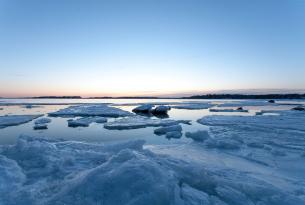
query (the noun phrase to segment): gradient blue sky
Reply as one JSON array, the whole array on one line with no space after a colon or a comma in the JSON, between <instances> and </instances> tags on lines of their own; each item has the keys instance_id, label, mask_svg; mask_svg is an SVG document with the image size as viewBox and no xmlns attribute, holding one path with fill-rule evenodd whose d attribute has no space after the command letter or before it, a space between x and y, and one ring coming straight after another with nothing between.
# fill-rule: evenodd
<instances>
[{"instance_id":1,"label":"gradient blue sky","mask_svg":"<svg viewBox=\"0 0 305 205\"><path fill-rule=\"evenodd\" d=\"M212 92L218 90L251 89L305 89L305 0L255 0L251 1L239 0L197 0L114 0L110 1L42 0L0 0L0 96L75 95L89 96L118 95L155 95L173 93Z\"/></svg>"}]
</instances>

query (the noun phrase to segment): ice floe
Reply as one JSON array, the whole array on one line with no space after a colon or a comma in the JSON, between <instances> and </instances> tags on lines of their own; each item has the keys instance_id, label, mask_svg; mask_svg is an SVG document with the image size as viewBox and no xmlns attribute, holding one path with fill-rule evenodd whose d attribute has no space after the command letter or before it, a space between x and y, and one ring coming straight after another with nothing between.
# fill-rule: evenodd
<instances>
[{"instance_id":1,"label":"ice floe","mask_svg":"<svg viewBox=\"0 0 305 205\"><path fill-rule=\"evenodd\" d=\"M296 111L277 111L278 115L267 115L245 116L206 116L198 120L199 123L210 126L209 132L212 137L205 141L205 143L208 147L223 149L241 149L241 152L236 154L241 155L245 158L273 166L271 162L272 160L272 155L282 157L288 154L293 155L300 156L305 149L305 117L304 113Z\"/></svg>"},{"instance_id":2,"label":"ice floe","mask_svg":"<svg viewBox=\"0 0 305 205\"><path fill-rule=\"evenodd\" d=\"M170 132L166 132L165 136L167 137L165 138L171 139L172 138L176 138L177 139L182 137L182 132L180 131L168 131Z\"/></svg>"},{"instance_id":3,"label":"ice floe","mask_svg":"<svg viewBox=\"0 0 305 205\"><path fill-rule=\"evenodd\" d=\"M205 141L205 140L210 138L208 131L204 130L199 130L195 132L186 132L185 135L187 138L190 138L194 140L195 141L201 142Z\"/></svg>"},{"instance_id":4,"label":"ice floe","mask_svg":"<svg viewBox=\"0 0 305 205\"><path fill-rule=\"evenodd\" d=\"M116 205L126 204L139 205L145 204L174 205L204 204L213 205L251 205L255 204L264 205L301 205L305 203L303 180L298 181L292 178L279 179L277 173L270 174L268 169L257 166L252 169L246 161L238 160L233 163L235 158L224 155L216 156L210 160L200 160L204 156L209 157L203 149L197 150L193 147L189 146L177 152L169 147L164 150L169 154L159 154L143 148L144 141L132 141L106 145L32 138L33 137L20 137L14 146L2 146L0 150L0 204L11 205L21 204L34 205L69 204L74 205L93 204ZM257 169L261 170L261 174L252 171Z\"/></svg>"},{"instance_id":5,"label":"ice floe","mask_svg":"<svg viewBox=\"0 0 305 205\"><path fill-rule=\"evenodd\" d=\"M49 118L40 118L34 121L36 122L33 123L38 124L46 124L51 122L51 119Z\"/></svg>"},{"instance_id":6,"label":"ice floe","mask_svg":"<svg viewBox=\"0 0 305 205\"><path fill-rule=\"evenodd\" d=\"M39 130L48 129L48 128L47 124L35 124L33 127L34 130Z\"/></svg>"},{"instance_id":7,"label":"ice floe","mask_svg":"<svg viewBox=\"0 0 305 205\"><path fill-rule=\"evenodd\" d=\"M43 116L41 115L6 115L4 116L0 116L0 128L4 128L10 126L14 126L26 123L31 121L37 118Z\"/></svg>"},{"instance_id":8,"label":"ice floe","mask_svg":"<svg viewBox=\"0 0 305 205\"><path fill-rule=\"evenodd\" d=\"M208 110L211 112L248 112L248 110L245 110L240 107L241 108L235 109L222 109L216 108L218 109L214 109L212 108Z\"/></svg>"},{"instance_id":9,"label":"ice floe","mask_svg":"<svg viewBox=\"0 0 305 205\"><path fill-rule=\"evenodd\" d=\"M167 133L168 132L176 131L181 132L182 130L182 126L180 125L171 125L173 126L168 126L155 129L154 132L157 135L163 135Z\"/></svg>"},{"instance_id":10,"label":"ice floe","mask_svg":"<svg viewBox=\"0 0 305 205\"><path fill-rule=\"evenodd\" d=\"M142 105L141 105L133 109L132 111L136 113L140 112L141 113L149 113L151 112L153 107L155 106L151 104L144 104Z\"/></svg>"},{"instance_id":11,"label":"ice floe","mask_svg":"<svg viewBox=\"0 0 305 205\"><path fill-rule=\"evenodd\" d=\"M303 111L305 110L304 106L299 106L292 108L292 110Z\"/></svg>"},{"instance_id":12,"label":"ice floe","mask_svg":"<svg viewBox=\"0 0 305 205\"><path fill-rule=\"evenodd\" d=\"M107 106L109 105L101 104L96 104L92 105L86 104L88 105L81 105L71 106L67 108L65 108L55 112L49 113L49 116L56 117L67 117L65 116L71 117L80 116L84 117L91 116L113 117L120 117L129 116L133 114L131 113L118 108Z\"/></svg>"},{"instance_id":13,"label":"ice floe","mask_svg":"<svg viewBox=\"0 0 305 205\"><path fill-rule=\"evenodd\" d=\"M158 114L156 115L161 114L167 114L168 112L171 108L170 106L163 105L159 105L161 106L158 106L154 109L152 111L153 114Z\"/></svg>"},{"instance_id":14,"label":"ice floe","mask_svg":"<svg viewBox=\"0 0 305 205\"><path fill-rule=\"evenodd\" d=\"M180 121L169 119L157 119L141 116L130 116L132 117L128 117L114 120L115 121L105 123L104 126L104 128L109 129L116 129L120 130L125 129L134 129L148 127L152 127L167 126L176 125L180 123L185 123L184 121Z\"/></svg>"},{"instance_id":15,"label":"ice floe","mask_svg":"<svg viewBox=\"0 0 305 205\"><path fill-rule=\"evenodd\" d=\"M82 117L84 118L74 119L69 119L68 122L68 126L71 127L80 127L78 126L84 127L88 127L91 123L95 122L96 123L103 123L107 122L107 118L103 117Z\"/></svg>"},{"instance_id":16,"label":"ice floe","mask_svg":"<svg viewBox=\"0 0 305 205\"><path fill-rule=\"evenodd\" d=\"M210 103L180 103L182 104L172 106L170 107L177 109L185 109L192 110L203 109L207 109L213 107L214 105Z\"/></svg>"}]
</instances>

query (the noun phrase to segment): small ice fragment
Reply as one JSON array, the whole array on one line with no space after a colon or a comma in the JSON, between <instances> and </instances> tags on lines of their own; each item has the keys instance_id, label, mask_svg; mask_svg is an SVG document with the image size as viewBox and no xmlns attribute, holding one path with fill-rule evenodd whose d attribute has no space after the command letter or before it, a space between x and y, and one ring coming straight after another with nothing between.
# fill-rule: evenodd
<instances>
[{"instance_id":1,"label":"small ice fragment","mask_svg":"<svg viewBox=\"0 0 305 205\"><path fill-rule=\"evenodd\" d=\"M149 104L144 104L142 105L141 105L137 107L132 110L133 112L138 113L138 112L141 113L150 113L152 109L154 106L155 105Z\"/></svg>"},{"instance_id":2,"label":"small ice fragment","mask_svg":"<svg viewBox=\"0 0 305 205\"><path fill-rule=\"evenodd\" d=\"M33 128L34 130L38 130L47 129L47 124L35 124Z\"/></svg>"},{"instance_id":3,"label":"small ice fragment","mask_svg":"<svg viewBox=\"0 0 305 205\"><path fill-rule=\"evenodd\" d=\"M292 110L303 111L305 110L305 108L301 106L297 106L297 107L292 108Z\"/></svg>"},{"instance_id":4,"label":"small ice fragment","mask_svg":"<svg viewBox=\"0 0 305 205\"><path fill-rule=\"evenodd\" d=\"M170 106L161 105L159 106L158 106L154 109L152 111L153 114L167 114L167 112L171 109Z\"/></svg>"},{"instance_id":5,"label":"small ice fragment","mask_svg":"<svg viewBox=\"0 0 305 205\"><path fill-rule=\"evenodd\" d=\"M210 138L208 131L204 130L199 130L195 132L186 132L185 136L188 138L192 138L195 141L202 142L209 138Z\"/></svg>"},{"instance_id":6,"label":"small ice fragment","mask_svg":"<svg viewBox=\"0 0 305 205\"><path fill-rule=\"evenodd\" d=\"M182 136L182 132L180 131L169 131L171 132L166 132L166 138L170 139L171 138L181 138Z\"/></svg>"},{"instance_id":7,"label":"small ice fragment","mask_svg":"<svg viewBox=\"0 0 305 205\"><path fill-rule=\"evenodd\" d=\"M168 126L155 129L154 132L156 135L162 135L168 133L166 132L176 131L180 131L181 133L182 129L182 126L180 125L171 125L173 126Z\"/></svg>"},{"instance_id":8,"label":"small ice fragment","mask_svg":"<svg viewBox=\"0 0 305 205\"><path fill-rule=\"evenodd\" d=\"M35 124L46 124L51 122L51 119L49 118L40 118L36 120L35 119Z\"/></svg>"}]
</instances>

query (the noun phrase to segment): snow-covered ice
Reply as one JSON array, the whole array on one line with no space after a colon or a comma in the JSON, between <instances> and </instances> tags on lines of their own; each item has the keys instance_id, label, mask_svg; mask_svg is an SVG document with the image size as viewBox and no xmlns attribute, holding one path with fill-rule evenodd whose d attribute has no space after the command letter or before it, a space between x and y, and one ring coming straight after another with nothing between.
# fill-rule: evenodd
<instances>
[{"instance_id":1,"label":"snow-covered ice","mask_svg":"<svg viewBox=\"0 0 305 205\"><path fill-rule=\"evenodd\" d=\"M112 117L120 117L129 116L133 114L131 112L125 111L121 109L109 106L105 104L97 104L91 105L85 104L87 105L81 105L71 106L67 108L65 108L55 112L49 113L49 116L56 117L63 117L67 116L71 117L80 116L84 117L93 116Z\"/></svg>"},{"instance_id":2,"label":"snow-covered ice","mask_svg":"<svg viewBox=\"0 0 305 205\"><path fill-rule=\"evenodd\" d=\"M166 132L165 136L166 134L166 138L170 139L173 138L181 138L182 136L182 132L180 131L168 131L170 132Z\"/></svg>"},{"instance_id":3,"label":"snow-covered ice","mask_svg":"<svg viewBox=\"0 0 305 205\"><path fill-rule=\"evenodd\" d=\"M208 110L211 112L248 112L248 110L240 109L218 109L220 108L214 109L212 108Z\"/></svg>"},{"instance_id":4,"label":"snow-covered ice","mask_svg":"<svg viewBox=\"0 0 305 205\"><path fill-rule=\"evenodd\" d=\"M167 133L167 132L176 131L181 132L182 130L182 126L180 125L171 125L173 126L168 126L155 129L154 132L155 134L159 135L163 135Z\"/></svg>"},{"instance_id":5,"label":"snow-covered ice","mask_svg":"<svg viewBox=\"0 0 305 205\"><path fill-rule=\"evenodd\" d=\"M154 110L153 108L152 113L157 114L167 114L168 112L171 108L170 106L163 105L159 105L161 106L157 106Z\"/></svg>"},{"instance_id":6,"label":"snow-covered ice","mask_svg":"<svg viewBox=\"0 0 305 205\"><path fill-rule=\"evenodd\" d=\"M291 177L278 178L285 173L273 172L273 169L259 165L254 166L247 161L225 154L212 154L199 147L192 145L169 147L164 148L157 146L147 149L143 149L144 141L139 140L106 145L43 139L28 137L20 137L14 146L2 146L0 150L0 204L11 205L27 204L32 205L71 204L75 205L92 204L117 205L125 204L140 205L187 205L191 204L226 205L301 205L305 204L304 189L304 178L297 180Z\"/></svg>"},{"instance_id":7,"label":"snow-covered ice","mask_svg":"<svg viewBox=\"0 0 305 205\"><path fill-rule=\"evenodd\" d=\"M209 132L212 137L204 142L209 147L223 149L240 149L240 152L235 153L248 159L272 166L273 157L282 157L287 154L297 156L301 156L305 149L305 117L304 113L296 111L277 111L278 115L267 115L245 116L206 116L198 120L199 123L210 126Z\"/></svg>"},{"instance_id":8,"label":"snow-covered ice","mask_svg":"<svg viewBox=\"0 0 305 205\"><path fill-rule=\"evenodd\" d=\"M214 105L210 103L201 103L195 102L197 103L193 102L195 103L188 102L190 103L186 103L172 106L172 108L179 109L197 110L198 109L207 109L213 107Z\"/></svg>"},{"instance_id":9,"label":"snow-covered ice","mask_svg":"<svg viewBox=\"0 0 305 205\"><path fill-rule=\"evenodd\" d=\"M210 138L208 131L204 130L199 130L195 132L186 132L185 135L187 138L190 138L194 140L195 141L201 142L205 141L205 140Z\"/></svg>"},{"instance_id":10,"label":"snow-covered ice","mask_svg":"<svg viewBox=\"0 0 305 205\"><path fill-rule=\"evenodd\" d=\"M0 116L0 129L3 128L10 126L14 126L26 123L31 121L37 118L43 116L41 115L6 115L4 116Z\"/></svg>"},{"instance_id":11,"label":"snow-covered ice","mask_svg":"<svg viewBox=\"0 0 305 205\"><path fill-rule=\"evenodd\" d=\"M115 129L119 130L126 129L135 129L147 127L152 127L167 126L176 125L180 123L182 123L182 121L178 121L170 119L155 119L147 117L141 116L130 116L132 117L128 117L114 120L115 121L105 123L104 126L107 129Z\"/></svg>"},{"instance_id":12,"label":"snow-covered ice","mask_svg":"<svg viewBox=\"0 0 305 205\"><path fill-rule=\"evenodd\" d=\"M155 106L151 104L144 104L142 105L141 105L133 109L132 111L136 113L139 112L145 113L149 113L151 112L153 107Z\"/></svg>"},{"instance_id":13,"label":"snow-covered ice","mask_svg":"<svg viewBox=\"0 0 305 205\"><path fill-rule=\"evenodd\" d=\"M38 124L46 124L51 122L51 119L49 118L40 118L34 121L36 122L33 123Z\"/></svg>"},{"instance_id":14,"label":"snow-covered ice","mask_svg":"<svg viewBox=\"0 0 305 205\"><path fill-rule=\"evenodd\" d=\"M39 130L48 129L47 124L41 123L43 124L35 124L33 127L34 130Z\"/></svg>"},{"instance_id":15,"label":"snow-covered ice","mask_svg":"<svg viewBox=\"0 0 305 205\"><path fill-rule=\"evenodd\" d=\"M107 122L107 118L103 117L82 117L84 118L74 119L69 119L68 122L68 126L71 127L80 127L78 126L84 127L88 127L91 123L95 122L96 123L103 123Z\"/></svg>"}]
</instances>

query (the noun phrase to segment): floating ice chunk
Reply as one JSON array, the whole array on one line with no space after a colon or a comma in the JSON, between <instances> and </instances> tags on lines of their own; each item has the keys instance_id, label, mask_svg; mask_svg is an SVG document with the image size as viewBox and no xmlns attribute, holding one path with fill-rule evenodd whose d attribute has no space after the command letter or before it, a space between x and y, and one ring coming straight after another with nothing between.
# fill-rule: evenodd
<instances>
[{"instance_id":1,"label":"floating ice chunk","mask_svg":"<svg viewBox=\"0 0 305 205\"><path fill-rule=\"evenodd\" d=\"M4 128L10 126L14 126L26 123L32 121L32 120L42 116L43 115L6 115L4 116L0 116L0 128Z\"/></svg>"},{"instance_id":2,"label":"floating ice chunk","mask_svg":"<svg viewBox=\"0 0 305 205\"><path fill-rule=\"evenodd\" d=\"M191 138L195 141L201 142L205 141L205 140L210 138L208 131L204 130L199 130L195 132L186 132L185 136L188 138Z\"/></svg>"},{"instance_id":3,"label":"floating ice chunk","mask_svg":"<svg viewBox=\"0 0 305 205\"><path fill-rule=\"evenodd\" d=\"M212 108L208 110L211 112L248 112L248 110L240 109L212 109Z\"/></svg>"},{"instance_id":4,"label":"floating ice chunk","mask_svg":"<svg viewBox=\"0 0 305 205\"><path fill-rule=\"evenodd\" d=\"M38 124L46 124L51 122L51 119L49 118L40 118L34 121L36 122L33 123Z\"/></svg>"},{"instance_id":5,"label":"floating ice chunk","mask_svg":"<svg viewBox=\"0 0 305 205\"><path fill-rule=\"evenodd\" d=\"M170 106L160 105L162 106L158 106L154 109L152 111L153 114L167 114L167 112L172 108Z\"/></svg>"},{"instance_id":6,"label":"floating ice chunk","mask_svg":"<svg viewBox=\"0 0 305 205\"><path fill-rule=\"evenodd\" d=\"M170 139L173 138L181 138L182 136L182 132L180 131L168 131L170 132L166 132L166 138Z\"/></svg>"},{"instance_id":7,"label":"floating ice chunk","mask_svg":"<svg viewBox=\"0 0 305 205\"><path fill-rule=\"evenodd\" d=\"M292 110L303 111L305 110L305 108L302 106L298 106L293 108L292 109Z\"/></svg>"},{"instance_id":8,"label":"floating ice chunk","mask_svg":"<svg viewBox=\"0 0 305 205\"><path fill-rule=\"evenodd\" d=\"M121 117L133 115L129 112L118 108L107 106L109 105L101 104L96 104L94 105L83 105L71 106L52 113L49 113L49 116L57 117L72 116L70 117L80 116L84 116L82 117L89 116L94 116L113 117Z\"/></svg>"},{"instance_id":9,"label":"floating ice chunk","mask_svg":"<svg viewBox=\"0 0 305 205\"><path fill-rule=\"evenodd\" d=\"M179 109L197 110L198 109L207 109L212 107L215 105L208 103L186 103L184 104L183 104L172 106L172 108Z\"/></svg>"},{"instance_id":10,"label":"floating ice chunk","mask_svg":"<svg viewBox=\"0 0 305 205\"><path fill-rule=\"evenodd\" d=\"M48 129L47 124L35 124L33 127L34 130L39 130Z\"/></svg>"},{"instance_id":11,"label":"floating ice chunk","mask_svg":"<svg viewBox=\"0 0 305 205\"><path fill-rule=\"evenodd\" d=\"M104 128L109 129L116 129L120 130L125 129L134 129L148 127L168 126L175 125L179 124L179 122L175 120L167 119L153 119L148 117L138 116L133 116L129 117L118 119L112 122L108 122L104 124Z\"/></svg>"},{"instance_id":12,"label":"floating ice chunk","mask_svg":"<svg viewBox=\"0 0 305 205\"><path fill-rule=\"evenodd\" d=\"M42 107L39 105L25 104L21 105L22 108L30 109L35 108Z\"/></svg>"},{"instance_id":13,"label":"floating ice chunk","mask_svg":"<svg viewBox=\"0 0 305 205\"><path fill-rule=\"evenodd\" d=\"M80 127L78 126L84 127L88 127L91 123L95 122L96 123L103 123L107 122L107 118L101 117L86 117L77 119L73 120L73 119L68 120L68 126L71 127Z\"/></svg>"},{"instance_id":14,"label":"floating ice chunk","mask_svg":"<svg viewBox=\"0 0 305 205\"><path fill-rule=\"evenodd\" d=\"M180 125L171 125L173 126L168 126L155 129L154 132L155 134L159 135L163 135L167 133L168 132L174 131L178 131L181 132L182 130L182 126Z\"/></svg>"},{"instance_id":15,"label":"floating ice chunk","mask_svg":"<svg viewBox=\"0 0 305 205\"><path fill-rule=\"evenodd\" d=\"M141 105L133 109L132 111L136 113L140 112L141 113L149 113L151 112L153 107L155 106L151 104L144 104L142 105Z\"/></svg>"}]
</instances>

